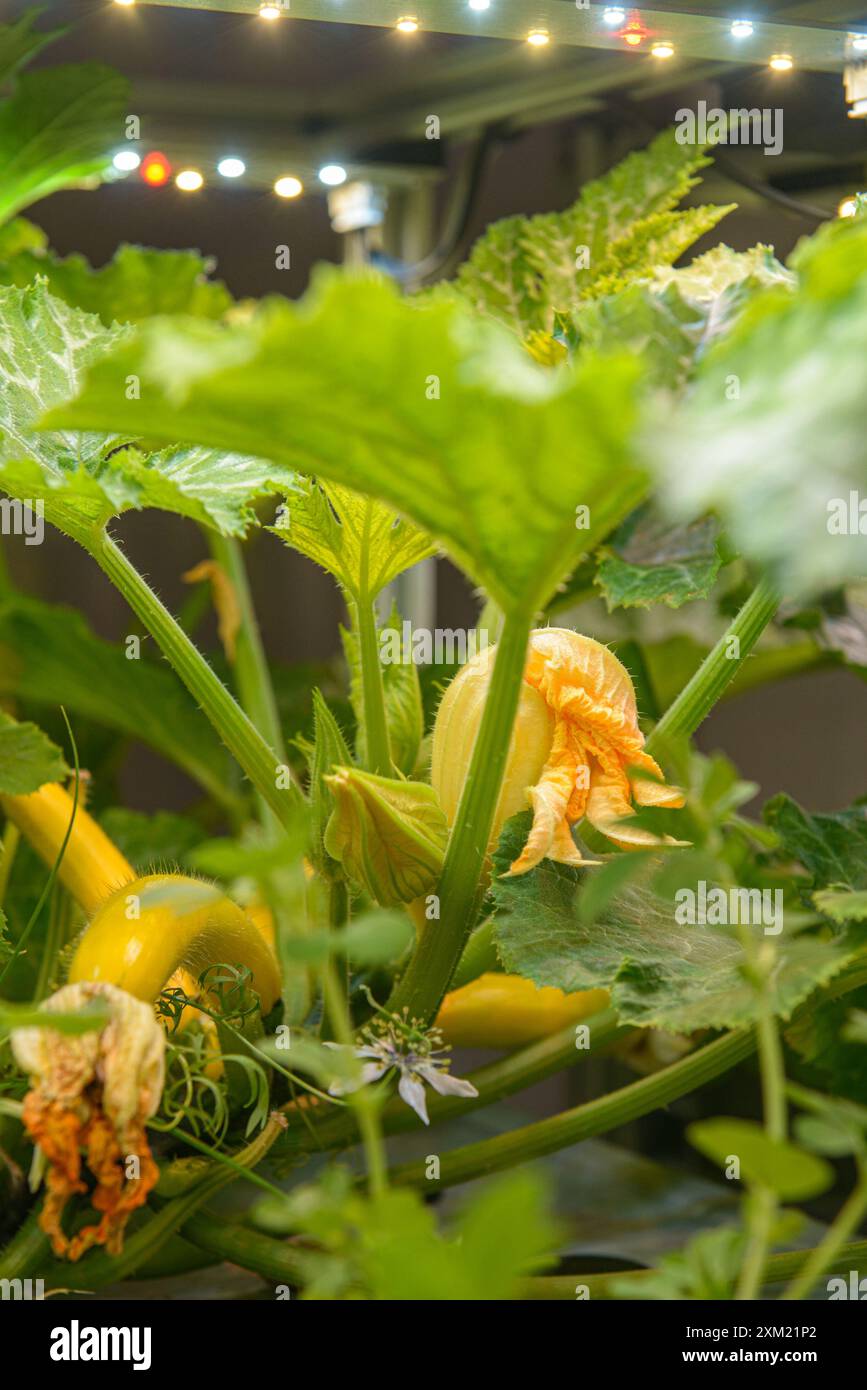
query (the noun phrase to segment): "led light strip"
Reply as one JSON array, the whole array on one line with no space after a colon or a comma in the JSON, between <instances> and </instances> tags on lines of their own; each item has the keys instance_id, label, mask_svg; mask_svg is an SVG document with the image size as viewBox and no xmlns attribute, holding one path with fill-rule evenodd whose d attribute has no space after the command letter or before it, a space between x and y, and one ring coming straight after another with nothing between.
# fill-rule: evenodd
<instances>
[{"instance_id":1,"label":"led light strip","mask_svg":"<svg viewBox=\"0 0 867 1390\"><path fill-rule=\"evenodd\" d=\"M848 62L862 60L867 53L867 22L863 32L853 32L847 28L778 22L771 16L764 19L757 4L747 13L710 16L623 5L592 4L586 7L571 0L416 0L412 9L404 8L400 0L138 0L139 9L151 4L261 16L265 22L288 22L305 19L394 29L399 41L409 41L425 31L524 41L539 51L556 44L632 52L663 60L675 58L704 59L717 62L730 56L732 62L768 67L780 73L798 69L842 71ZM137 0L114 0L131 9Z\"/></svg>"}]
</instances>

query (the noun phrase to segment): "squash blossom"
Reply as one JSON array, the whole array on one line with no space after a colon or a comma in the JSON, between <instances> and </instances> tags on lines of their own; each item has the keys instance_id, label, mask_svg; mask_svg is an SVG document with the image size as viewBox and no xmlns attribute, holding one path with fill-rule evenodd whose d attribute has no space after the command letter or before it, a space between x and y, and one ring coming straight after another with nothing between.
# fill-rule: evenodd
<instances>
[{"instance_id":1,"label":"squash blossom","mask_svg":"<svg viewBox=\"0 0 867 1390\"><path fill-rule=\"evenodd\" d=\"M336 803L324 836L325 850L382 906L391 906L416 900L435 886L441 871L448 835L448 825L432 788L426 784L383 777L348 767L335 767L333 774L324 778Z\"/></svg>"},{"instance_id":2,"label":"squash blossom","mask_svg":"<svg viewBox=\"0 0 867 1390\"><path fill-rule=\"evenodd\" d=\"M685 803L681 790L664 785L662 770L644 750L644 737L639 728L635 693L627 670L608 648L590 638L567 629L553 628L532 631L504 778L488 848L493 850L504 822L529 805L534 817L525 847L508 871L510 875L524 874L546 857L572 867L586 862L574 842L570 828L584 817L621 849L680 843L628 824L637 807L680 807ZM431 780L450 824L454 821L490 683L496 649L494 645L477 654L452 681L441 703L434 730Z\"/></svg>"},{"instance_id":3,"label":"squash blossom","mask_svg":"<svg viewBox=\"0 0 867 1390\"><path fill-rule=\"evenodd\" d=\"M64 1035L48 1027L25 1027L13 1030L10 1041L17 1063L31 1075L31 1086L24 1103L24 1122L28 1133L48 1160L47 1193L40 1220L56 1255L75 1261L93 1245L104 1245L111 1255L121 1251L125 1227L133 1211L143 1205L159 1174L148 1145L145 1126L159 1105L164 1079L165 1032L155 1019L152 1006L105 982L81 982L64 986L39 1007L48 1012L76 1010L95 999L107 1002L111 1015L107 1025L79 1035ZM82 1176L82 1152L96 1183L89 1200L101 1219L67 1238L60 1223L68 1197L88 1191ZM134 1175L129 1172L131 1158L137 1159Z\"/></svg>"}]
</instances>

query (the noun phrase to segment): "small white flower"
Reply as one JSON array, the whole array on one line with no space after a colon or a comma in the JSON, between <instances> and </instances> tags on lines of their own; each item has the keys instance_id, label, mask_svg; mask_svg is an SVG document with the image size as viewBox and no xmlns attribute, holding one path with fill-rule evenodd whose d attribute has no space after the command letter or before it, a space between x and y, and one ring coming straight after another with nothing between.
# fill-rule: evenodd
<instances>
[{"instance_id":1,"label":"small white flower","mask_svg":"<svg viewBox=\"0 0 867 1390\"><path fill-rule=\"evenodd\" d=\"M478 1096L478 1091L469 1081L453 1077L448 1070L450 1064L449 1049L442 1046L442 1036L438 1029L423 1030L405 1017L391 1016L387 1023L378 1020L364 1028L363 1035L367 1041L355 1049L355 1055L365 1063L358 1078L352 1081L334 1081L328 1089L331 1095L345 1095L380 1079L392 1070L399 1074L398 1094L415 1112L425 1125L429 1124L424 1083L429 1084L439 1095Z\"/></svg>"}]
</instances>

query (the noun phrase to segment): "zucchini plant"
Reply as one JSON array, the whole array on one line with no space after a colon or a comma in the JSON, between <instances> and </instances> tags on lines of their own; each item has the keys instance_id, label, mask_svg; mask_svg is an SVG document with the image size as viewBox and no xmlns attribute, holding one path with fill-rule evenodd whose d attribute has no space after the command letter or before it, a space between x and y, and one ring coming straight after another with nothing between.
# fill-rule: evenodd
<instances>
[{"instance_id":1,"label":"zucchini plant","mask_svg":"<svg viewBox=\"0 0 867 1390\"><path fill-rule=\"evenodd\" d=\"M721 698L802 670L843 663L863 680L863 522L867 219L826 225L782 265L767 246L736 254L723 244L674 268L732 209L683 203L710 157L664 131L557 213L496 223L483 235L453 282L407 300L382 276L322 268L299 304L272 299L239 312L196 254L124 247L104 269L56 256L20 211L45 193L100 175L125 94L122 79L90 66L31 74L20 70L45 40L27 17L0 30L0 72L13 81L0 113L0 478L4 532L46 523L77 543L130 607L136 629L121 646L100 639L82 615L23 592L0 564L0 1182L3 1190L0 1275L84 1290L225 1258L307 1298L426 1299L608 1298L803 1297L867 1251L857 1234L867 1212L867 809L861 804L819 816L778 795L753 816L755 788L722 756L700 755L691 738ZM622 1276L557 1274L564 1221L532 1163L691 1095L738 1065L760 1084L762 1119L711 1115L688 1126L685 1140L726 1175L739 1199L728 1226L701 1233L656 1268ZM283 671L265 651L247 578L244 542L262 530L329 573L345 601L345 674ZM442 553L479 589L489 643L456 670L421 669L400 646L405 617L385 600L406 570ZM219 615L220 651L205 655L194 641L201 601L173 615L123 549L116 520L143 508L176 515L205 537L209 558L191 571ZM628 1061L642 1047L643 1072L582 1104L465 1145L443 1146L436 1128L609 1051ZM199 790L192 808L145 815L118 804L115 767L131 739L182 769ZM793 1251L807 1201L832 1188L843 1155L856 1175L815 1247ZM424 1197L490 1176L444 1224ZM399 1162L385 1141L427 1125L429 1154ZM451 1046L491 1047L495 1060L457 1076ZM246 1197L214 1221L204 1207L232 1182ZM688 604L699 617L685 637L674 616Z\"/></svg>"}]
</instances>

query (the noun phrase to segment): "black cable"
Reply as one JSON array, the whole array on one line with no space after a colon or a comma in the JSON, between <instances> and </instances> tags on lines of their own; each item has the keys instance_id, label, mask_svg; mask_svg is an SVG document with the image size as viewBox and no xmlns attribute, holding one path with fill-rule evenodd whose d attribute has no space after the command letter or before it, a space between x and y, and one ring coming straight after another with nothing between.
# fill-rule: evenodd
<instances>
[{"instance_id":1,"label":"black cable","mask_svg":"<svg viewBox=\"0 0 867 1390\"><path fill-rule=\"evenodd\" d=\"M504 133L501 124L493 124L484 128L473 142L464 159L458 176L456 189L450 201L443 228L436 246L425 256L415 264L396 263L390 259L386 268L401 282L410 282L420 287L442 275L454 257L461 253L476 204L486 163L494 142Z\"/></svg>"}]
</instances>

